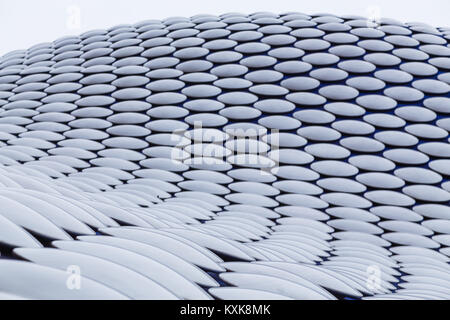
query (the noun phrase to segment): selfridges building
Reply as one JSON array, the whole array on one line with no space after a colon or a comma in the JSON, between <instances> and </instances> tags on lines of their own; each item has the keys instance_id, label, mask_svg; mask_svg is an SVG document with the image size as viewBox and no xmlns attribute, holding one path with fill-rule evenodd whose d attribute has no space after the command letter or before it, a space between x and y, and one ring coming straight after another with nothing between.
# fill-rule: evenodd
<instances>
[{"instance_id":1,"label":"selfridges building","mask_svg":"<svg viewBox=\"0 0 450 320\"><path fill-rule=\"evenodd\" d=\"M0 299L393 299L450 299L450 117L450 28L438 28L420 23L404 23L390 18L372 22L362 17L296 13L265 13L204 15L153 20L83 33L6 54L0 60Z\"/></svg>"}]
</instances>

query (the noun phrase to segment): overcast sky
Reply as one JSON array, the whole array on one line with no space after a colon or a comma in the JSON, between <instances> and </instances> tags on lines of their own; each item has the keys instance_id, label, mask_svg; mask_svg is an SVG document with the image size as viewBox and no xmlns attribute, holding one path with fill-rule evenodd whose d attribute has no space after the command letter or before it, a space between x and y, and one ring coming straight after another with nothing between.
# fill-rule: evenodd
<instances>
[{"instance_id":1,"label":"overcast sky","mask_svg":"<svg viewBox=\"0 0 450 320\"><path fill-rule=\"evenodd\" d=\"M354 14L366 16L379 12L382 17L394 18L406 22L424 22L434 26L450 27L450 0L291 0L144 0L33 0L0 0L0 56L10 51L18 49L26 49L35 44L43 42L49 42L66 35L74 35L93 29L105 29L119 24L136 22L149 19L162 19L173 16L190 16L202 13L215 14L230 12L250 13L260 11L280 12L291 11L296 11L310 14L315 13Z\"/></svg>"}]
</instances>

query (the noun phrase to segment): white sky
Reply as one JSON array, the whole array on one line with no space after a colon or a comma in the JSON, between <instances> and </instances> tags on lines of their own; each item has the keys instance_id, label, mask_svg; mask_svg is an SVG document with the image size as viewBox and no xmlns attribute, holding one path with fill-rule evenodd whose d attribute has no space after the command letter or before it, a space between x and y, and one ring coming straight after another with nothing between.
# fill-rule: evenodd
<instances>
[{"instance_id":1,"label":"white sky","mask_svg":"<svg viewBox=\"0 0 450 320\"><path fill-rule=\"evenodd\" d=\"M309 14L315 13L352 14L367 16L372 12L379 10L381 17L393 18L406 22L424 22L434 26L450 26L450 0L291 0L143 0L0 0L0 56L12 50L23 49L42 42L49 42L66 35L74 35L93 29L105 29L122 23L134 23L149 19L162 19L173 16L190 16L202 13L219 14L230 12L250 13L260 11L280 12L291 11L297 11ZM79 12L79 19L76 18Z\"/></svg>"}]
</instances>

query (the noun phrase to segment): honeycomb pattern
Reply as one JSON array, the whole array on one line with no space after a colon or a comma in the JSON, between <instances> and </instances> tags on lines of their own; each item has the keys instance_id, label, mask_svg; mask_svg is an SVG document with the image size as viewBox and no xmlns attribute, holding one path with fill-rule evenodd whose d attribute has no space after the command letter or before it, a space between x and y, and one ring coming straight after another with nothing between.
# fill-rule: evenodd
<instances>
[{"instance_id":1,"label":"honeycomb pattern","mask_svg":"<svg viewBox=\"0 0 450 320\"><path fill-rule=\"evenodd\" d=\"M450 139L448 135L450 128L450 28L436 28L420 23L404 23L387 18L373 23L361 17L294 13L277 14L261 12L248 15L234 13L148 21L88 32L6 54L0 58L0 221L0 299L360 299L450 299ZM81 286L76 287L78 273L82 278Z\"/></svg>"}]
</instances>

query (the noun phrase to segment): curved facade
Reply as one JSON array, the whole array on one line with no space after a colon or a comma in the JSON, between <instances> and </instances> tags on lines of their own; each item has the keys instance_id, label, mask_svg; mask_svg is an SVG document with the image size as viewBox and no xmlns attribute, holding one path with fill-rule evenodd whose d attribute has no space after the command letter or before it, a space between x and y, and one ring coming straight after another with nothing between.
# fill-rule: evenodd
<instances>
[{"instance_id":1,"label":"curved facade","mask_svg":"<svg viewBox=\"0 0 450 320\"><path fill-rule=\"evenodd\" d=\"M84 33L10 53L0 59L0 298L67 299L450 299L450 141L448 133L450 129L450 29L384 19L376 23L354 16L256 13L155 20Z\"/></svg>"}]
</instances>

